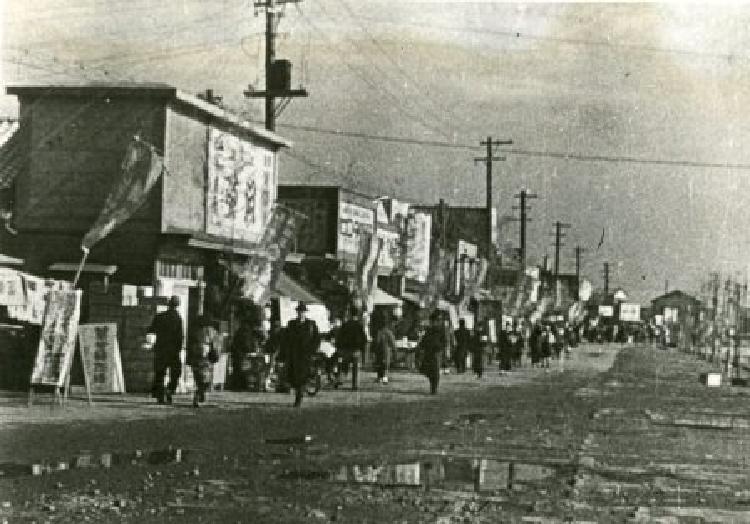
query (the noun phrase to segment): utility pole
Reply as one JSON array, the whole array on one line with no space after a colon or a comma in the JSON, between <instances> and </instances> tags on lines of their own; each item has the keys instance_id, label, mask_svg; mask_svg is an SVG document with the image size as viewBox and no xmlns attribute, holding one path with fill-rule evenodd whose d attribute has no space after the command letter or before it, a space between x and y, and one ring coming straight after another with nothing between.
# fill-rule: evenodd
<instances>
[{"instance_id":1,"label":"utility pole","mask_svg":"<svg viewBox=\"0 0 750 524\"><path fill-rule=\"evenodd\" d=\"M570 224L563 223L559 221L554 222L555 228L555 258L554 273L555 277L559 276L559 263L560 247L564 245L560 243L565 234L562 230L572 227Z\"/></svg>"},{"instance_id":2,"label":"utility pole","mask_svg":"<svg viewBox=\"0 0 750 524\"><path fill-rule=\"evenodd\" d=\"M304 88L291 89L291 63L287 60L276 60L275 53L275 43L277 26L284 13L279 8L291 3L299 3L303 0L255 0L254 9L264 8L266 17L265 48L265 91L256 91L251 84L244 93L247 98L265 98L265 125L267 130L275 132L275 120L291 101L295 97L305 97L309 95ZM282 103L277 107L275 103L275 98L283 98Z\"/></svg>"},{"instance_id":3,"label":"utility pole","mask_svg":"<svg viewBox=\"0 0 750 524\"><path fill-rule=\"evenodd\" d=\"M526 200L538 198L536 194L527 193L526 189L522 189L519 194L513 196L514 198L518 198L520 201L518 206L513 206L513 209L519 209L520 213L520 218L516 219L520 222L520 258L521 268L525 267L526 259L526 224L532 220L527 217L527 211L529 208Z\"/></svg>"},{"instance_id":4,"label":"utility pole","mask_svg":"<svg viewBox=\"0 0 750 524\"><path fill-rule=\"evenodd\" d=\"M581 257L581 253L586 250L580 246L576 246L575 250L576 262L576 277L577 285L580 289Z\"/></svg>"},{"instance_id":5,"label":"utility pole","mask_svg":"<svg viewBox=\"0 0 750 524\"><path fill-rule=\"evenodd\" d=\"M605 300L609 293L609 280L610 276L609 267L609 262L604 262L604 290Z\"/></svg>"},{"instance_id":6,"label":"utility pole","mask_svg":"<svg viewBox=\"0 0 750 524\"><path fill-rule=\"evenodd\" d=\"M489 260L492 253L492 239L493 235L492 220L492 165L493 161L504 161L506 157L494 157L493 146L509 145L513 144L512 140L494 140L489 135L485 141L480 141L480 145L486 146L486 157L478 157L474 159L475 164L478 162L484 162L486 166L486 196L487 218L486 222L487 242L487 256Z\"/></svg>"}]
</instances>

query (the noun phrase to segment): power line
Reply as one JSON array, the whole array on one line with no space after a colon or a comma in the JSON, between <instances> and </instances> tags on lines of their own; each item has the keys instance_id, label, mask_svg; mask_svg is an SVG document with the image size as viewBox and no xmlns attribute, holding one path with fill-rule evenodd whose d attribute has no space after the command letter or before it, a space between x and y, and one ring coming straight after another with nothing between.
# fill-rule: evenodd
<instances>
[{"instance_id":1,"label":"power line","mask_svg":"<svg viewBox=\"0 0 750 524\"><path fill-rule=\"evenodd\" d=\"M383 84L379 84L372 80L364 73L339 54L342 64L349 69L366 84L375 91L386 95L394 101L394 103L401 107L401 112L425 128L444 136L448 137L441 128L430 124L418 114L411 112L403 103L403 99L389 89ZM323 31L306 15L302 12L303 18L308 25L335 48L336 46L329 36ZM382 75L386 75L385 71L380 70ZM332 22L334 20L326 14ZM377 66L370 64L377 70ZM324 8L320 4L325 14Z\"/></svg>"},{"instance_id":2,"label":"power line","mask_svg":"<svg viewBox=\"0 0 750 524\"><path fill-rule=\"evenodd\" d=\"M653 165L664 165L699 168L712 168L743 170L750 170L750 164L744 163L734 163L704 162L679 159L667 159L645 158L609 155L589 155L552 151L505 148L500 152L522 156L542 157L569 160L597 162L624 163L631 163ZM378 135L362 132L346 131L314 126L281 123L277 126L302 131L360 139L403 144L456 149L477 150L475 145L383 135Z\"/></svg>"},{"instance_id":3,"label":"power line","mask_svg":"<svg viewBox=\"0 0 750 524\"><path fill-rule=\"evenodd\" d=\"M726 53L710 53L677 48L669 48L637 44L612 42L612 41L546 36L510 29L498 30L456 26L427 26L413 22L380 20L371 18L363 18L363 20L387 25L408 26L419 27L424 29L474 33L508 37L509 38L547 41L577 46L589 46L613 48L620 48L651 53L664 54L676 54L726 60L740 59L745 60L750 60L750 56L742 54Z\"/></svg>"}]
</instances>

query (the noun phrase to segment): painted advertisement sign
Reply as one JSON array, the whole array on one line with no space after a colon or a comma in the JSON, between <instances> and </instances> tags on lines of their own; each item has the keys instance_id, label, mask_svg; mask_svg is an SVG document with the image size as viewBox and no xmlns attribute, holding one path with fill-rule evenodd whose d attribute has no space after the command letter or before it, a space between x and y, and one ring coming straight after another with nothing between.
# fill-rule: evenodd
<instances>
[{"instance_id":1,"label":"painted advertisement sign","mask_svg":"<svg viewBox=\"0 0 750 524\"><path fill-rule=\"evenodd\" d=\"M77 290L74 291L49 291L39 344L31 379L31 384L47 385L59 387L63 386L70 368L75 347L78 325L82 292Z\"/></svg>"},{"instance_id":2,"label":"painted advertisement sign","mask_svg":"<svg viewBox=\"0 0 750 524\"><path fill-rule=\"evenodd\" d=\"M206 226L207 233L234 239L257 242L262 235L276 197L276 161L274 153L231 134L213 128L209 129L208 153L207 221Z\"/></svg>"}]
</instances>

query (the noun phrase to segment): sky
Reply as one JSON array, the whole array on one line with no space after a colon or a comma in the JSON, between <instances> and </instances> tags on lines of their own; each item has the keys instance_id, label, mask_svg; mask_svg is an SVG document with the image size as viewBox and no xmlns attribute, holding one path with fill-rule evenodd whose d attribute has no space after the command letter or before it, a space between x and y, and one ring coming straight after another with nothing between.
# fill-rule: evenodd
<instances>
[{"instance_id":1,"label":"sky","mask_svg":"<svg viewBox=\"0 0 750 524\"><path fill-rule=\"evenodd\" d=\"M286 6L278 28L277 57L293 61L293 85L303 84L310 96L293 100L278 119L278 132L294 141L293 150L281 158L281 183L342 183L371 195L390 195L412 202L433 203L443 197L449 204L482 206L485 202L485 167L473 161L485 152L478 142L488 137L514 140L505 161L493 164L493 201L500 215L513 214L514 196L523 187L538 195L529 212L528 251L531 262L554 254L552 233L557 220L571 224L561 255L561 270L574 272L574 246L583 246L583 275L601 287L603 262L611 263L611 287L622 286L634 300L645 303L668 288L697 293L711 270L743 279L750 268L750 244L746 231L750 216L750 154L743 147L750 135L750 5L529 3L384 0L307 0ZM262 102L242 96L249 83L263 88L263 13L254 14L251 0L128 0L7 0L2 4L0 83L9 84L119 80L167 82L193 94L211 88L223 96L225 103L249 118L262 121ZM442 145L400 143L348 137L284 126L300 126L437 143ZM18 111L14 97L0 96L0 117ZM505 239L518 243L517 224L503 229ZM604 229L605 243L596 249Z\"/></svg>"}]
</instances>

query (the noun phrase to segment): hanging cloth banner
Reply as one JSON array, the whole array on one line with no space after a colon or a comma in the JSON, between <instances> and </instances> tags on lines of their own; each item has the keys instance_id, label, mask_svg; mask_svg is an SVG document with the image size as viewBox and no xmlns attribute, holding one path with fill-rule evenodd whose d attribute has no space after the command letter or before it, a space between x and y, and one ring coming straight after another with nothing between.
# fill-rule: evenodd
<instances>
[{"instance_id":1,"label":"hanging cloth banner","mask_svg":"<svg viewBox=\"0 0 750 524\"><path fill-rule=\"evenodd\" d=\"M89 386L92 393L125 393L122 365L117 337L117 323L98 323L96 324L83 324L79 326L78 333L81 355L85 363L89 376Z\"/></svg>"},{"instance_id":2,"label":"hanging cloth banner","mask_svg":"<svg viewBox=\"0 0 750 524\"><path fill-rule=\"evenodd\" d=\"M124 160L121 165L121 177L106 199L104 206L99 216L82 241L82 246L86 251L105 237L134 214L144 202L149 192L164 171L164 165L163 158L157 154L154 147L142 141L138 137L134 137L127 149Z\"/></svg>"},{"instance_id":3,"label":"hanging cloth banner","mask_svg":"<svg viewBox=\"0 0 750 524\"><path fill-rule=\"evenodd\" d=\"M302 220L307 219L305 215L293 209L277 204L274 208L265 229L258 252L250 256L250 258L242 272L243 281L242 296L250 299L257 304L263 304L268 300L270 293L274 290L298 227Z\"/></svg>"},{"instance_id":4,"label":"hanging cloth banner","mask_svg":"<svg viewBox=\"0 0 750 524\"><path fill-rule=\"evenodd\" d=\"M430 314L439 307L440 301L451 287L451 278L454 273L455 259L455 254L444 249L440 248L433 250L431 258L430 271L427 281L426 290L422 297L424 303L427 310Z\"/></svg>"},{"instance_id":5,"label":"hanging cloth banner","mask_svg":"<svg viewBox=\"0 0 750 524\"><path fill-rule=\"evenodd\" d=\"M22 277L22 273L10 268L0 268L0 305L11 306L22 306L26 304L26 299Z\"/></svg>"},{"instance_id":6,"label":"hanging cloth banner","mask_svg":"<svg viewBox=\"0 0 750 524\"><path fill-rule=\"evenodd\" d=\"M63 387L67 375L70 371L75 345L80 312L80 306L82 290L68 291L53 290L48 293L42 329L37 353L31 379L31 384L46 385Z\"/></svg>"}]
</instances>

